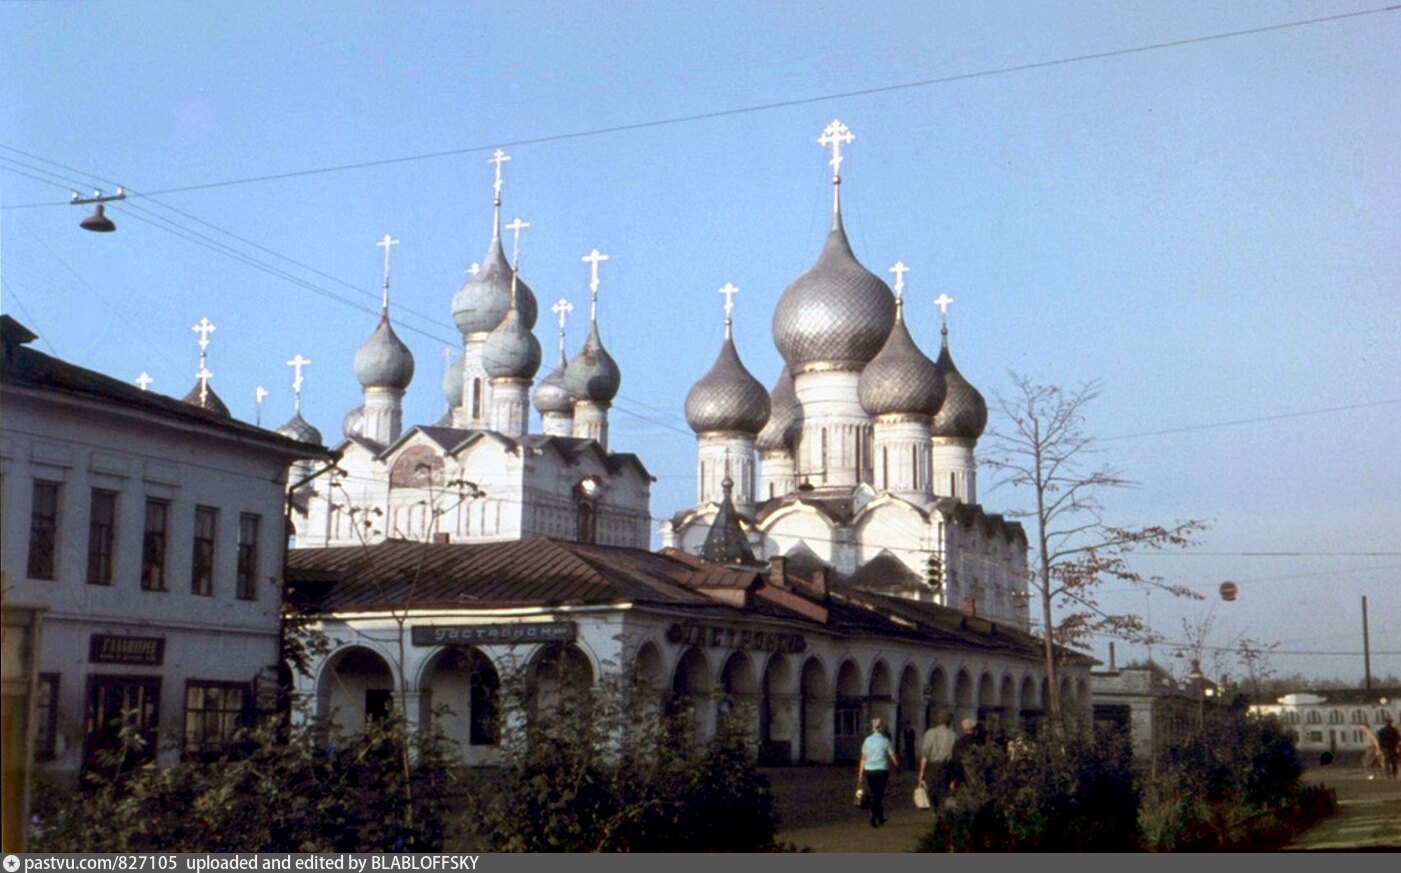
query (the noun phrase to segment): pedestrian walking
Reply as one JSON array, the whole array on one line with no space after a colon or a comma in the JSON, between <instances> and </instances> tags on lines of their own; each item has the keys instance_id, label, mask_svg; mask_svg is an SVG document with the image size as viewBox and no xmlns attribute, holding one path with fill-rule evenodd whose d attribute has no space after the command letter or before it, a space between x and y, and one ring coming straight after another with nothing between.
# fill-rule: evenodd
<instances>
[{"instance_id":1,"label":"pedestrian walking","mask_svg":"<svg viewBox=\"0 0 1401 873\"><path fill-rule=\"evenodd\" d=\"M891 768L899 766L899 759L889 738L883 730L883 721L878 717L872 717L871 722L871 732L863 744L857 770L857 789L861 788L863 777L871 798L870 827L878 827L885 824L884 799Z\"/></svg>"},{"instance_id":2,"label":"pedestrian walking","mask_svg":"<svg viewBox=\"0 0 1401 873\"><path fill-rule=\"evenodd\" d=\"M918 781L926 785L933 807L937 808L949 794L951 778L950 767L953 750L957 737L952 728L953 715L949 712L939 713L935 724L925 732L921 740L918 770Z\"/></svg>"},{"instance_id":3,"label":"pedestrian walking","mask_svg":"<svg viewBox=\"0 0 1401 873\"><path fill-rule=\"evenodd\" d=\"M1401 762L1401 733L1393 724L1393 720L1389 712L1384 717L1384 725L1376 734L1383 758L1387 779L1398 779L1398 766Z\"/></svg>"}]
</instances>

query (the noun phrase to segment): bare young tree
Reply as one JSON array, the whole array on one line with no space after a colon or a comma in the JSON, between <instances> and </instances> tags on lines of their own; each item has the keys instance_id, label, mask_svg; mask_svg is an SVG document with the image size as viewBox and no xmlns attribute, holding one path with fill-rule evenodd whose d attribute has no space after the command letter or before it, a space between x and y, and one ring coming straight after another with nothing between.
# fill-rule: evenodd
<instances>
[{"instance_id":1,"label":"bare young tree","mask_svg":"<svg viewBox=\"0 0 1401 873\"><path fill-rule=\"evenodd\" d=\"M1029 568L1029 581L1040 608L1048 689L1047 707L1053 716L1061 712L1056 663L1058 647L1071 647L1093 635L1108 634L1135 641L1147 640L1147 631L1140 615L1108 613L1100 604L1097 589L1104 582L1113 580L1201 600L1196 591L1135 570L1129 559L1136 552L1186 547L1205 524L1198 520L1179 521L1169 525L1121 526L1105 521L1100 495L1105 490L1131 487L1134 483L1100 460L1093 439L1084 432L1086 407L1099 396L1099 382L1091 382L1073 390L1039 383L1023 375L1013 374L1014 391L996 396L994 408L1001 418L989 433L984 464L1002 474L998 484L1031 491L1035 507L1008 514L1030 523L1036 554Z\"/></svg>"}]
</instances>

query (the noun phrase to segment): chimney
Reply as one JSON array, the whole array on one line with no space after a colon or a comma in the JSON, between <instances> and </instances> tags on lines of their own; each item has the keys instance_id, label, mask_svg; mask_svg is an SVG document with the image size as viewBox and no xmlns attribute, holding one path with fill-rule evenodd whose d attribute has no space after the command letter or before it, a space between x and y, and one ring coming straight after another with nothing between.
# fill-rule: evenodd
<instances>
[{"instance_id":1,"label":"chimney","mask_svg":"<svg viewBox=\"0 0 1401 873\"><path fill-rule=\"evenodd\" d=\"M1108 666L1109 672L1113 673L1117 672L1115 654L1115 644L1112 640L1109 644L1108 654L1109 652L1109 664Z\"/></svg>"},{"instance_id":2,"label":"chimney","mask_svg":"<svg viewBox=\"0 0 1401 873\"><path fill-rule=\"evenodd\" d=\"M766 583L777 588L787 589L786 571L787 557L775 555L769 559L769 568Z\"/></svg>"},{"instance_id":3,"label":"chimney","mask_svg":"<svg viewBox=\"0 0 1401 873\"><path fill-rule=\"evenodd\" d=\"M819 567L814 572L812 577L813 585L817 594L823 597L827 597L829 593L828 574L828 569L825 567Z\"/></svg>"},{"instance_id":4,"label":"chimney","mask_svg":"<svg viewBox=\"0 0 1401 873\"><path fill-rule=\"evenodd\" d=\"M450 532L434 532L432 538L433 544L450 544Z\"/></svg>"}]
</instances>

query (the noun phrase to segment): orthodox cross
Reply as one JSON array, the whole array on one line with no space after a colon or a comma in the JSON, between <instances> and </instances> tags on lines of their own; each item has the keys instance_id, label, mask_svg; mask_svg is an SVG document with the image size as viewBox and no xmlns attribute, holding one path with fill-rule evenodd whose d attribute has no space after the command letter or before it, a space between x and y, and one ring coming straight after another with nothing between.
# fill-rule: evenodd
<instances>
[{"instance_id":1,"label":"orthodox cross","mask_svg":"<svg viewBox=\"0 0 1401 873\"><path fill-rule=\"evenodd\" d=\"M200 369L196 374L199 382L200 394L200 403L202 407L206 404L208 395L208 380L214 375L202 364Z\"/></svg>"},{"instance_id":2,"label":"orthodox cross","mask_svg":"<svg viewBox=\"0 0 1401 873\"><path fill-rule=\"evenodd\" d=\"M597 293L599 285L598 270L599 263L610 259L608 255L600 253L598 249L594 248L589 255L585 256L580 260L591 264L591 280L589 285L591 294L591 306L590 317L591 321L596 321Z\"/></svg>"},{"instance_id":3,"label":"orthodox cross","mask_svg":"<svg viewBox=\"0 0 1401 873\"><path fill-rule=\"evenodd\" d=\"M292 387L294 392L296 411L300 412L300 392L303 381L302 368L312 362L308 359L304 359L299 352L293 359L287 362L287 365L294 368L294 378Z\"/></svg>"},{"instance_id":4,"label":"orthodox cross","mask_svg":"<svg viewBox=\"0 0 1401 873\"><path fill-rule=\"evenodd\" d=\"M904 275L910 268L905 265L901 261L897 261L888 271L896 275L896 279L894 287L894 293L898 301L902 298L904 287Z\"/></svg>"},{"instance_id":5,"label":"orthodox cross","mask_svg":"<svg viewBox=\"0 0 1401 873\"><path fill-rule=\"evenodd\" d=\"M495 178L493 187L495 198L499 201L502 188L502 164L512 159L504 151L498 148L487 162L495 165Z\"/></svg>"},{"instance_id":6,"label":"orthodox cross","mask_svg":"<svg viewBox=\"0 0 1401 873\"><path fill-rule=\"evenodd\" d=\"M843 159L841 149L843 145L853 142L855 138L847 126L835 118L824 130L818 140L819 144L832 150L832 157L829 163L833 170L834 181L839 182L840 176L840 166Z\"/></svg>"},{"instance_id":7,"label":"orthodox cross","mask_svg":"<svg viewBox=\"0 0 1401 873\"><path fill-rule=\"evenodd\" d=\"M140 388L143 392L148 390L148 386L154 382L153 378L143 371L134 381Z\"/></svg>"},{"instance_id":8,"label":"orthodox cross","mask_svg":"<svg viewBox=\"0 0 1401 873\"><path fill-rule=\"evenodd\" d=\"M942 292L933 302L940 309L942 325L941 332L946 338L948 331L948 306L955 301L945 293Z\"/></svg>"},{"instance_id":9,"label":"orthodox cross","mask_svg":"<svg viewBox=\"0 0 1401 873\"><path fill-rule=\"evenodd\" d=\"M466 272L475 278L480 271L480 266L478 262L474 262L467 268Z\"/></svg>"},{"instance_id":10,"label":"orthodox cross","mask_svg":"<svg viewBox=\"0 0 1401 873\"><path fill-rule=\"evenodd\" d=\"M520 231L525 228L529 228L530 224L522 221L518 216L511 223L506 225L505 229L513 232L513 253L512 260L513 268L518 268Z\"/></svg>"},{"instance_id":11,"label":"orthodox cross","mask_svg":"<svg viewBox=\"0 0 1401 873\"><path fill-rule=\"evenodd\" d=\"M573 311L575 307L567 299L561 298L550 309L558 316L559 328L560 362L565 361L565 332L566 318L568 314Z\"/></svg>"},{"instance_id":12,"label":"orthodox cross","mask_svg":"<svg viewBox=\"0 0 1401 873\"><path fill-rule=\"evenodd\" d=\"M384 264L382 306L383 312L387 314L388 304L389 274L390 252L391 247L400 243L400 241L392 238L390 234L386 233L382 239L377 242L375 246L385 248Z\"/></svg>"},{"instance_id":13,"label":"orthodox cross","mask_svg":"<svg viewBox=\"0 0 1401 873\"><path fill-rule=\"evenodd\" d=\"M739 289L731 283L727 283L717 292L725 296L724 310L725 316L726 337L730 337L730 331L732 320L732 312L734 305L733 300L733 296L739 292Z\"/></svg>"},{"instance_id":14,"label":"orthodox cross","mask_svg":"<svg viewBox=\"0 0 1401 873\"><path fill-rule=\"evenodd\" d=\"M207 348L209 344L208 335L216 330L215 325L208 321L207 317L202 317L201 321L191 329L200 335L199 345L202 352Z\"/></svg>"},{"instance_id":15,"label":"orthodox cross","mask_svg":"<svg viewBox=\"0 0 1401 873\"><path fill-rule=\"evenodd\" d=\"M255 423L259 426L261 426L262 405L264 400L269 393L263 386L260 385L255 388L255 402L257 411Z\"/></svg>"}]
</instances>

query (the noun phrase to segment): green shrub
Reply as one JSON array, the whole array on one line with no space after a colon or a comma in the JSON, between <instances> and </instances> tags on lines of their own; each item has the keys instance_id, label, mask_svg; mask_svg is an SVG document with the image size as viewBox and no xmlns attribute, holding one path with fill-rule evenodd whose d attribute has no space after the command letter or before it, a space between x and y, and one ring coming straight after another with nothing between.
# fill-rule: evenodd
<instances>
[{"instance_id":1,"label":"green shrub","mask_svg":"<svg viewBox=\"0 0 1401 873\"><path fill-rule=\"evenodd\" d=\"M210 762L185 762L161 769L148 764L131 771L93 780L85 789L62 799L50 798L31 839L32 850L46 852L306 852L433 851L441 847L449 801L446 741L436 735L412 735L401 719L388 719L369 725L361 735L329 737L324 729L294 728L286 734L271 722L245 734L235 752Z\"/></svg>"},{"instance_id":2,"label":"green shrub","mask_svg":"<svg viewBox=\"0 0 1401 873\"><path fill-rule=\"evenodd\" d=\"M1047 733L1040 741L1020 741L1008 746L993 742L974 750L967 768L967 780L936 813L934 826L918 843L921 851L1121 851L1135 848L1138 801L1129 746L1119 734L1096 733L1073 726Z\"/></svg>"}]
</instances>

